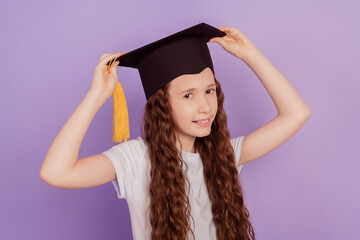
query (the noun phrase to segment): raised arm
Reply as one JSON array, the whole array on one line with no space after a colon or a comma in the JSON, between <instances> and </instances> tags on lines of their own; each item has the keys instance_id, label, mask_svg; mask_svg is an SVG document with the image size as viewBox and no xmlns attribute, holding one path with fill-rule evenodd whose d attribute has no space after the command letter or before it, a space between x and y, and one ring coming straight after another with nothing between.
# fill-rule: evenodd
<instances>
[{"instance_id":1,"label":"raised arm","mask_svg":"<svg viewBox=\"0 0 360 240\"><path fill-rule=\"evenodd\" d=\"M84 158L78 160L78 155L81 144L86 133L95 115L100 108L111 95L117 84L117 75L116 68L118 61L108 72L106 63L122 54L119 53L115 54L103 54L95 68L94 75L90 89L80 104L73 113L62 128L51 145L46 155L40 170L40 177L49 184L56 187L71 188L78 188L96 186L114 179L115 177L115 171L109 159L105 155L100 154Z\"/></svg>"},{"instance_id":2,"label":"raised arm","mask_svg":"<svg viewBox=\"0 0 360 240\"><path fill-rule=\"evenodd\" d=\"M267 154L277 148L292 136L300 129L310 116L311 112L308 106L296 90L287 80L273 65L255 46L246 35L236 28L230 27L220 27L218 28L228 34L221 38L214 38L209 42L218 42L226 51L245 62L253 71L259 79L271 97L278 111L278 116L263 126L247 135L244 139L240 158L239 165L249 162Z\"/></svg>"}]
</instances>

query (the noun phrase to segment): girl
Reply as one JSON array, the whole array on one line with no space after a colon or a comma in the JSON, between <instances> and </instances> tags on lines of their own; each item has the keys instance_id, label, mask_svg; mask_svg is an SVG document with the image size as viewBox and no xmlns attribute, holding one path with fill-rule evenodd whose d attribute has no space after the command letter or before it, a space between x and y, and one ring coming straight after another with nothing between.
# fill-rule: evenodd
<instances>
[{"instance_id":1,"label":"girl","mask_svg":"<svg viewBox=\"0 0 360 240\"><path fill-rule=\"evenodd\" d=\"M255 73L270 95L278 111L278 116L260 128L246 136L230 139L224 107L224 94L211 66L203 68L201 72L194 74L183 74L173 79L147 96L148 100L145 107L142 137L121 143L100 154L78 159L78 152L84 136L95 114L113 92L118 83L116 68L121 60L116 62L108 73L106 64L110 61L118 58L125 53L103 54L96 66L90 90L56 137L49 149L40 172L41 178L51 186L65 188L85 188L97 186L112 181L120 198L126 198L130 211L134 239L184 239L192 237L198 239L255 239L254 230L249 220L250 214L245 206L238 175L242 165L263 156L278 147L292 136L300 129L310 116L310 110L301 97L280 72L261 53L244 33L234 27L219 27L226 35L222 37L213 37L208 41L218 43L226 51L245 62Z\"/></svg>"}]
</instances>

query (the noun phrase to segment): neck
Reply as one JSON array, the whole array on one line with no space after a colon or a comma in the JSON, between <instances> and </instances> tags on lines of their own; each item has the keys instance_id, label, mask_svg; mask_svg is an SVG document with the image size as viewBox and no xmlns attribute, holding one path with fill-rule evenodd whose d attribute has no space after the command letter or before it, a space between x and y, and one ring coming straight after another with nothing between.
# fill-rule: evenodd
<instances>
[{"instance_id":1,"label":"neck","mask_svg":"<svg viewBox=\"0 0 360 240\"><path fill-rule=\"evenodd\" d=\"M196 153L194 142L196 137L182 137L178 138L180 139L182 145L182 149L181 150L184 151L192 153ZM176 146L176 148L180 151L180 143L177 139Z\"/></svg>"}]
</instances>

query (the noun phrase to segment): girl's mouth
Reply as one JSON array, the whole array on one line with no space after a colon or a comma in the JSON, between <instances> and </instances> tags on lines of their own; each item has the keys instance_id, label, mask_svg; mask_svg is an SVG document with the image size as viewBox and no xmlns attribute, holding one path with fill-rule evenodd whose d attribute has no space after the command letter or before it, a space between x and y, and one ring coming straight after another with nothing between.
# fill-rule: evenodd
<instances>
[{"instance_id":1,"label":"girl's mouth","mask_svg":"<svg viewBox=\"0 0 360 240\"><path fill-rule=\"evenodd\" d=\"M204 127L204 126L208 126L210 123L210 118L208 118L208 119L196 121L194 121L192 122L196 124L196 125Z\"/></svg>"}]
</instances>

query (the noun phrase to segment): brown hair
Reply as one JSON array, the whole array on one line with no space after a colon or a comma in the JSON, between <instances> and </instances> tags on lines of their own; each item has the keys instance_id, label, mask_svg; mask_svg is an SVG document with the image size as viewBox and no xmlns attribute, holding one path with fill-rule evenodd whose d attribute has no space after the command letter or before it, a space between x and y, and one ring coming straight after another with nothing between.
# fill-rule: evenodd
<instances>
[{"instance_id":1,"label":"brown hair","mask_svg":"<svg viewBox=\"0 0 360 240\"><path fill-rule=\"evenodd\" d=\"M150 97L146 104L141 133L148 147L149 158L151 163L149 192L150 196L150 222L152 227L151 240L169 239L176 240L186 240L189 230L194 238L195 238L190 226L191 208L188 197L185 191L185 180L189 183L183 171L183 163L187 167L176 147L175 125L171 111L168 92L169 82ZM244 204L242 188L239 182L235 161L234 151L230 143L230 135L227 125L227 117L223 108L224 96L219 83L215 77L218 111L211 127L211 133L207 136L195 140L195 148L198 152L203 164L203 173L206 185L212 205L213 220L216 227L216 236L218 240L239 239L244 240L255 239L254 230L249 220L249 212Z\"/></svg>"}]
</instances>

